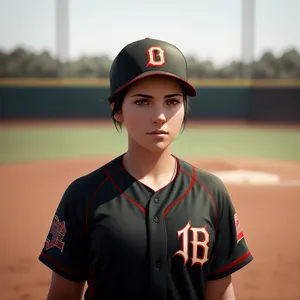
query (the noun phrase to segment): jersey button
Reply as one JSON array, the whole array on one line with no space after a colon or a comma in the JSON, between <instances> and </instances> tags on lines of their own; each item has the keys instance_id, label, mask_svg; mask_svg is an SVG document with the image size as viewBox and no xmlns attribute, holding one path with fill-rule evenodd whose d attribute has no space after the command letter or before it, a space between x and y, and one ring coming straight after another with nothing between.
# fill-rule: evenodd
<instances>
[{"instance_id":1,"label":"jersey button","mask_svg":"<svg viewBox=\"0 0 300 300\"><path fill-rule=\"evenodd\" d=\"M156 269L159 270L160 270L161 266L161 263L160 262L156 262Z\"/></svg>"},{"instance_id":2,"label":"jersey button","mask_svg":"<svg viewBox=\"0 0 300 300\"><path fill-rule=\"evenodd\" d=\"M159 222L159 218L156 216L153 218L154 222L158 223Z\"/></svg>"},{"instance_id":3,"label":"jersey button","mask_svg":"<svg viewBox=\"0 0 300 300\"><path fill-rule=\"evenodd\" d=\"M158 203L160 199L158 197L154 197L156 198L154 199L155 203Z\"/></svg>"}]
</instances>

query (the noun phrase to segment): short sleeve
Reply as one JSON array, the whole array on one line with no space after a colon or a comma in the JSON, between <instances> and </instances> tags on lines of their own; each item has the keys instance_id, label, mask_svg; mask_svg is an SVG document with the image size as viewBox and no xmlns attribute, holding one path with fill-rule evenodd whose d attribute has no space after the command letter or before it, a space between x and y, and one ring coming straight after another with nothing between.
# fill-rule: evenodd
<instances>
[{"instance_id":1,"label":"short sleeve","mask_svg":"<svg viewBox=\"0 0 300 300\"><path fill-rule=\"evenodd\" d=\"M245 236L241 226L240 220L228 193L224 185L223 185L218 195L217 204L218 202L218 219L219 219L214 248L213 247L211 270L209 278L211 280L216 280L228 276L233 273L242 268L252 261L253 257L247 245Z\"/></svg>"},{"instance_id":2,"label":"short sleeve","mask_svg":"<svg viewBox=\"0 0 300 300\"><path fill-rule=\"evenodd\" d=\"M39 260L53 271L70 280L79 282L86 281L88 272L87 247L87 238L85 230L84 206L80 191L78 180L76 180L72 183L71 183L64 193L54 215L42 250L39 256Z\"/></svg>"}]
</instances>

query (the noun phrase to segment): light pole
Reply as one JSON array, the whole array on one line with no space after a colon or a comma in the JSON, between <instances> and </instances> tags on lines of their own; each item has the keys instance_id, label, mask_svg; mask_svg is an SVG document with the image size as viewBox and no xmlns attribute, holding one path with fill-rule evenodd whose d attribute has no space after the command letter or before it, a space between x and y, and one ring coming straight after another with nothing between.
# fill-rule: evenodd
<instances>
[{"instance_id":1,"label":"light pole","mask_svg":"<svg viewBox=\"0 0 300 300\"><path fill-rule=\"evenodd\" d=\"M55 14L56 18L56 40L57 62L57 73L58 77L69 77L69 69L68 65L69 61L69 0L56 0Z\"/></svg>"}]
</instances>

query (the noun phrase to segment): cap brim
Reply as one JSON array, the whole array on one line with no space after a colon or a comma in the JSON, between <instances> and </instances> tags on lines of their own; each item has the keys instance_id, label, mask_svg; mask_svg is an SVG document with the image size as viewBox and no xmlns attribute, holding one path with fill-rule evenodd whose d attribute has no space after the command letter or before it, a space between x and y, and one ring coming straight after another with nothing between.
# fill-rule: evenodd
<instances>
[{"instance_id":1,"label":"cap brim","mask_svg":"<svg viewBox=\"0 0 300 300\"><path fill-rule=\"evenodd\" d=\"M175 75L171 73L163 71L152 71L154 70L146 72L138 76L129 82L123 85L114 92L114 94L116 94L127 88L129 86L140 79L155 75L162 75L171 77L176 79L180 81L183 85L184 90L187 95L193 97L197 95L197 91L196 90L190 83Z\"/></svg>"}]
</instances>

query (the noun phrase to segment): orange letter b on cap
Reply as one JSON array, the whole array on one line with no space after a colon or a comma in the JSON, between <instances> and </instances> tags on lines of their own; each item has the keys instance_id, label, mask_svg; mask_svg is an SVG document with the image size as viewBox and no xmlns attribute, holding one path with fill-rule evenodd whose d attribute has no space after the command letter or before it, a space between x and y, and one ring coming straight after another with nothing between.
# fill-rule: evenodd
<instances>
[{"instance_id":1,"label":"orange letter b on cap","mask_svg":"<svg viewBox=\"0 0 300 300\"><path fill-rule=\"evenodd\" d=\"M157 46L152 46L147 50L148 58L148 62L146 66L146 67L151 66L162 66L166 63L165 58L165 52L161 47Z\"/></svg>"}]
</instances>

